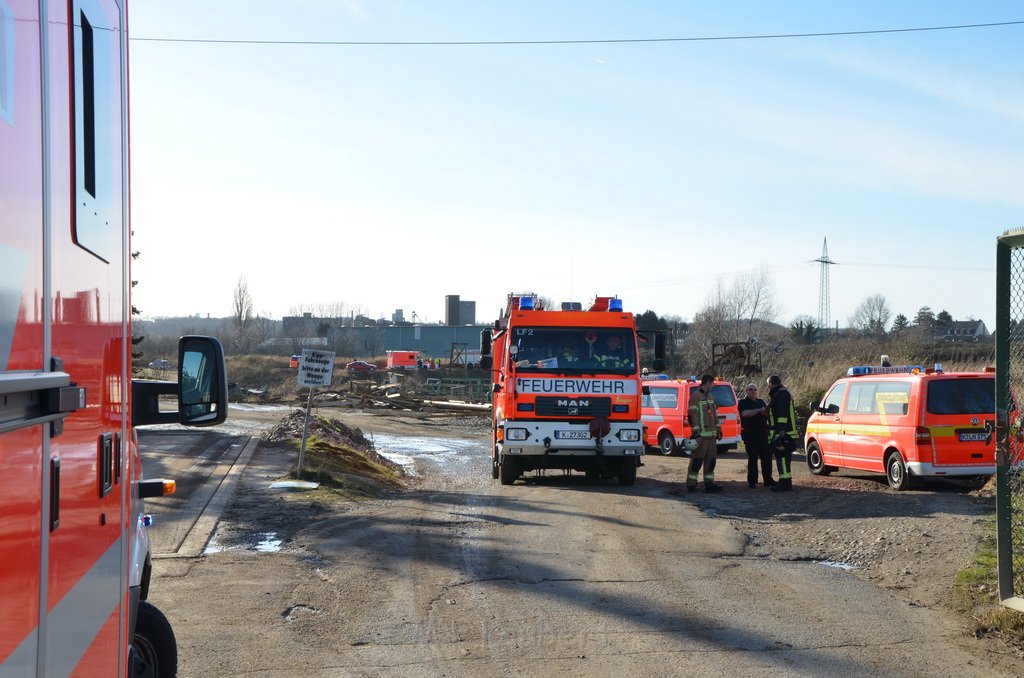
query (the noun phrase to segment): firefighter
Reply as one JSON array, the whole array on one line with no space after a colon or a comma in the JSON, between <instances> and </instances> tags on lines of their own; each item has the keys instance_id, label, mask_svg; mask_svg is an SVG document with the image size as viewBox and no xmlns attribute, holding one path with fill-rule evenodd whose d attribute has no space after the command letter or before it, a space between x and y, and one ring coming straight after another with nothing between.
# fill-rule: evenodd
<instances>
[{"instance_id":1,"label":"firefighter","mask_svg":"<svg viewBox=\"0 0 1024 678\"><path fill-rule=\"evenodd\" d=\"M769 434L779 473L778 485L771 487L771 491L790 491L792 487L792 472L791 459L799 436L793 400L789 392L783 385L779 375L770 375L766 381L769 388L768 419Z\"/></svg>"},{"instance_id":2,"label":"firefighter","mask_svg":"<svg viewBox=\"0 0 1024 678\"><path fill-rule=\"evenodd\" d=\"M622 338L617 334L609 334L606 338L603 346L596 350L594 358L598 365L605 368L615 368L632 367L632 362L627 355L622 345Z\"/></svg>"},{"instance_id":3,"label":"firefighter","mask_svg":"<svg viewBox=\"0 0 1024 678\"><path fill-rule=\"evenodd\" d=\"M701 378L700 385L689 400L688 419L692 430L691 437L697 440L697 446L690 458L687 479L687 488L691 493L697 490L698 478L703 465L704 492L713 493L722 491L722 486L714 482L714 474L717 458L717 443L722 437L722 431L719 424L717 406L711 394L714 378L711 374L704 374Z\"/></svg>"}]
</instances>

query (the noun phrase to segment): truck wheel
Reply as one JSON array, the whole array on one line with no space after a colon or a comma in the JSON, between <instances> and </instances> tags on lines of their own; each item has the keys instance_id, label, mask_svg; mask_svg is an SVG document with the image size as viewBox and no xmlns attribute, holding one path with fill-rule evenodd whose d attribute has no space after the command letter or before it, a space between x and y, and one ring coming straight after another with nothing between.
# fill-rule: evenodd
<instances>
[{"instance_id":1,"label":"truck wheel","mask_svg":"<svg viewBox=\"0 0 1024 678\"><path fill-rule=\"evenodd\" d=\"M492 458L492 479L498 479L500 475L498 458L494 457L496 458Z\"/></svg>"},{"instance_id":2,"label":"truck wheel","mask_svg":"<svg viewBox=\"0 0 1024 678\"><path fill-rule=\"evenodd\" d=\"M629 486L635 484L637 473L637 468L635 460L631 458L627 458L623 460L618 474L619 484L623 486Z\"/></svg>"},{"instance_id":3,"label":"truck wheel","mask_svg":"<svg viewBox=\"0 0 1024 678\"><path fill-rule=\"evenodd\" d=\"M910 489L912 485L912 480L907 470L903 459L898 451L893 451L887 456L885 466L887 479L889 484L892 489L899 491Z\"/></svg>"},{"instance_id":4,"label":"truck wheel","mask_svg":"<svg viewBox=\"0 0 1024 678\"><path fill-rule=\"evenodd\" d=\"M676 453L677 447L673 434L668 431L663 431L659 436L659 447L663 455L672 455Z\"/></svg>"},{"instance_id":5,"label":"truck wheel","mask_svg":"<svg viewBox=\"0 0 1024 678\"><path fill-rule=\"evenodd\" d=\"M176 640L172 629L166 617L154 606L145 601L140 601L132 644L133 669L131 675L135 677L150 678L172 677L177 674L177 653Z\"/></svg>"},{"instance_id":6,"label":"truck wheel","mask_svg":"<svg viewBox=\"0 0 1024 678\"><path fill-rule=\"evenodd\" d=\"M823 462L823 457L820 448L816 442L811 442L808 446L806 452L806 456L808 467L812 475L829 475L834 469L834 467L826 466Z\"/></svg>"},{"instance_id":7,"label":"truck wheel","mask_svg":"<svg viewBox=\"0 0 1024 678\"><path fill-rule=\"evenodd\" d=\"M504 457L499 466L499 476L501 485L512 485L518 477L518 465L515 459Z\"/></svg>"}]
</instances>

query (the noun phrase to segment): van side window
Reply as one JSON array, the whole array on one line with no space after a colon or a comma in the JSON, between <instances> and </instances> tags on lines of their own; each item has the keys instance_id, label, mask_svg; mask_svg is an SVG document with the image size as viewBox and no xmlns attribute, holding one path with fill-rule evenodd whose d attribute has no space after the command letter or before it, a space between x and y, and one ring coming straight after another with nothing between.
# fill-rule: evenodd
<instances>
[{"instance_id":1,"label":"van side window","mask_svg":"<svg viewBox=\"0 0 1024 678\"><path fill-rule=\"evenodd\" d=\"M875 396L875 402L878 411L886 415L902 416L908 413L911 386L909 382L884 382L879 384Z\"/></svg>"},{"instance_id":2,"label":"van side window","mask_svg":"<svg viewBox=\"0 0 1024 678\"><path fill-rule=\"evenodd\" d=\"M846 390L846 383L837 383L828 394L822 404L823 409L827 410L834 404L837 411L841 410L843 398Z\"/></svg>"},{"instance_id":3,"label":"van side window","mask_svg":"<svg viewBox=\"0 0 1024 678\"><path fill-rule=\"evenodd\" d=\"M848 412L862 414L871 414L902 415L907 413L911 385L907 382L861 382L852 384L848 405Z\"/></svg>"},{"instance_id":4,"label":"van side window","mask_svg":"<svg viewBox=\"0 0 1024 678\"><path fill-rule=\"evenodd\" d=\"M878 411L874 409L874 394L878 384L870 382L858 382L851 384L850 393L847 404L847 412L859 414L868 414Z\"/></svg>"},{"instance_id":5,"label":"van side window","mask_svg":"<svg viewBox=\"0 0 1024 678\"><path fill-rule=\"evenodd\" d=\"M660 388L651 386L650 391L651 393L650 398L653 404L662 409L670 409L675 410L678 406L678 390L674 388Z\"/></svg>"}]
</instances>

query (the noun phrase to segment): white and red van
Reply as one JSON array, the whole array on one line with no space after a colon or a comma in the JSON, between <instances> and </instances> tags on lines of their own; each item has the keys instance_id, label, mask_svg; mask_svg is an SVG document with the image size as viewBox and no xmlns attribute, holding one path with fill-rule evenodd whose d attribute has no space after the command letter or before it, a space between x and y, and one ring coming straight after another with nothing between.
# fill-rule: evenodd
<instances>
[{"instance_id":1,"label":"white and red van","mask_svg":"<svg viewBox=\"0 0 1024 678\"><path fill-rule=\"evenodd\" d=\"M982 476L995 473L995 390L994 371L946 373L937 365L926 370L918 366L855 366L831 386L820 403L812 403L805 435L807 462L812 475L825 475L837 469L851 469L884 473L891 487L900 491L912 487L917 479L933 477Z\"/></svg>"},{"instance_id":2,"label":"white and red van","mask_svg":"<svg viewBox=\"0 0 1024 678\"><path fill-rule=\"evenodd\" d=\"M184 337L179 344L176 382L132 380L131 263L128 181L127 17L124 0L0 0L0 441L0 676L174 676L178 652L168 620L148 601L151 563L144 498L173 491L173 481L143 479L135 426L148 423L217 424L227 415L227 393L223 354L219 342L209 337ZM178 395L177 411L157 406L161 396Z\"/></svg>"},{"instance_id":3,"label":"white and red van","mask_svg":"<svg viewBox=\"0 0 1024 678\"><path fill-rule=\"evenodd\" d=\"M663 454L670 455L682 450L682 442L691 436L692 429L687 420L689 398L700 386L699 379L674 380L665 375L645 375L644 380L644 394L642 400L642 420L644 425L646 446L653 448L659 448ZM724 436L718 443L718 450L722 452L736 448L741 439L738 402L734 388L730 382L716 379L712 387L711 394L717 405L719 420Z\"/></svg>"}]
</instances>

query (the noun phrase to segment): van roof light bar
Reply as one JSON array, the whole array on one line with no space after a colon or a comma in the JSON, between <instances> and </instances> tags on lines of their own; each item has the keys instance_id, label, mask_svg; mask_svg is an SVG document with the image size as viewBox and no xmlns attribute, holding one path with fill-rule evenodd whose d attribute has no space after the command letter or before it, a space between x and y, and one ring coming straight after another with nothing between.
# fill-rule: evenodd
<instances>
[{"instance_id":1,"label":"van roof light bar","mask_svg":"<svg viewBox=\"0 0 1024 678\"><path fill-rule=\"evenodd\" d=\"M883 374L918 374L924 371L922 367L917 365L872 366L864 365L850 367L847 372L847 376L859 376Z\"/></svg>"}]
</instances>

